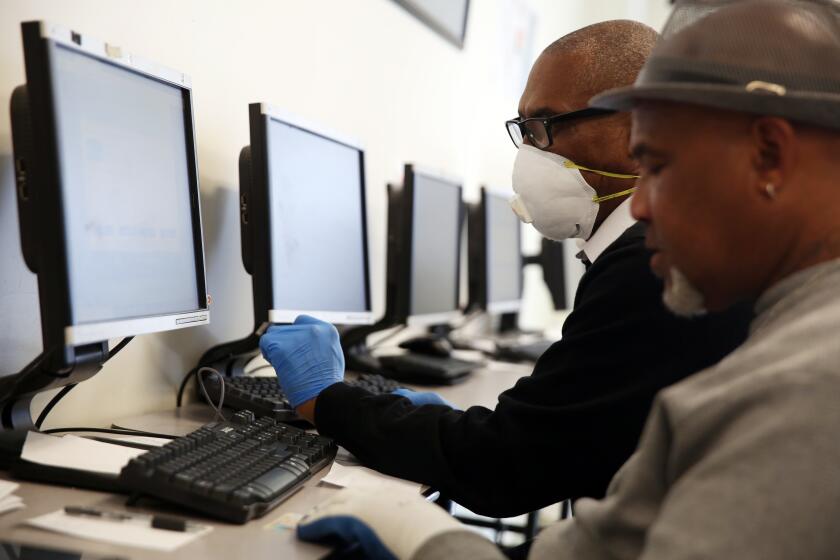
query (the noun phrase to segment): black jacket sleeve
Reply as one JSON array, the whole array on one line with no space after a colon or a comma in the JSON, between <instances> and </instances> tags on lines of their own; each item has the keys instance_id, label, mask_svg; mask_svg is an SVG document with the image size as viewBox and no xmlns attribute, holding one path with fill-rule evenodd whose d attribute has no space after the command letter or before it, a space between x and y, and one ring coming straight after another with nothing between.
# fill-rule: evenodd
<instances>
[{"instance_id":1,"label":"black jacket sleeve","mask_svg":"<svg viewBox=\"0 0 840 560\"><path fill-rule=\"evenodd\" d=\"M321 393L316 402L316 425L321 433L334 438L368 466L392 475L428 484L476 513L497 517L521 514L569 498L603 496L611 477L634 451L656 391L715 363L744 341L752 314L745 305L722 314L689 320L676 318L661 304L662 284L649 270L649 254L643 247L644 230L640 223L626 231L586 272L579 287L574 310L565 321L562 338L540 358L531 376L520 379L514 387L500 395L495 411L476 406L462 412L435 405L415 407L407 399L390 395L375 396L363 390L338 383Z\"/></svg>"}]
</instances>

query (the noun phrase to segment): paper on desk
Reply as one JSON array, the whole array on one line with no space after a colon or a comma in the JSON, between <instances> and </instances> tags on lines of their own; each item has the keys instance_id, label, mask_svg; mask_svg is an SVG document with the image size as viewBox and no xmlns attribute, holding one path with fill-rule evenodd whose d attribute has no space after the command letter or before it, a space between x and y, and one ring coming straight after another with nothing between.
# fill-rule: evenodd
<instances>
[{"instance_id":1,"label":"paper on desk","mask_svg":"<svg viewBox=\"0 0 840 560\"><path fill-rule=\"evenodd\" d=\"M212 528L207 525L196 531L183 532L152 528L151 526L130 522L118 522L96 518L73 516L67 515L62 509L54 512L27 520L27 524L43 529L59 533L108 543L138 547L159 551L170 552L208 533Z\"/></svg>"},{"instance_id":2,"label":"paper on desk","mask_svg":"<svg viewBox=\"0 0 840 560\"><path fill-rule=\"evenodd\" d=\"M386 475L362 466L344 466L334 461L329 473L321 480L332 485L348 488L356 488L379 491L391 491L410 492L416 494L421 491L421 484Z\"/></svg>"},{"instance_id":3,"label":"paper on desk","mask_svg":"<svg viewBox=\"0 0 840 560\"><path fill-rule=\"evenodd\" d=\"M6 513L24 507L23 499L18 496L11 494L18 489L19 485L16 483L0 480L0 514Z\"/></svg>"},{"instance_id":4,"label":"paper on desk","mask_svg":"<svg viewBox=\"0 0 840 560\"><path fill-rule=\"evenodd\" d=\"M11 494L17 490L19 486L17 483L15 483L3 480L0 480L0 500Z\"/></svg>"},{"instance_id":5,"label":"paper on desk","mask_svg":"<svg viewBox=\"0 0 840 560\"><path fill-rule=\"evenodd\" d=\"M27 435L21 455L24 460L45 465L108 474L118 475L123 467L133 458L146 452L145 450L91 440L71 435L60 437L30 431Z\"/></svg>"},{"instance_id":6,"label":"paper on desk","mask_svg":"<svg viewBox=\"0 0 840 560\"><path fill-rule=\"evenodd\" d=\"M22 508L25 506L23 499L17 496L8 496L0 500L0 514L2 514L15 510Z\"/></svg>"}]
</instances>

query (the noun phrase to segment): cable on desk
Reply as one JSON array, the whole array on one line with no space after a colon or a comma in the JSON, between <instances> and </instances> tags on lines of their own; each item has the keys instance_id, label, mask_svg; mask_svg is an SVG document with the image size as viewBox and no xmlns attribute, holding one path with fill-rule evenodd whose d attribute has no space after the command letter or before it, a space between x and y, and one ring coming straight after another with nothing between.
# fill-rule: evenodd
<instances>
[{"instance_id":1,"label":"cable on desk","mask_svg":"<svg viewBox=\"0 0 840 560\"><path fill-rule=\"evenodd\" d=\"M39 429L49 414L62 398L72 390L77 384L74 383L66 386L53 397L40 413L35 423L35 427ZM112 358L124 348L133 338L133 335L122 339L114 348L110 350L104 362L106 362Z\"/></svg>"},{"instance_id":2,"label":"cable on desk","mask_svg":"<svg viewBox=\"0 0 840 560\"><path fill-rule=\"evenodd\" d=\"M184 393L187 385L189 381L192 377L196 375L198 368L194 368L187 373L183 379L179 387L176 398L176 407L181 407Z\"/></svg>"},{"instance_id":3,"label":"cable on desk","mask_svg":"<svg viewBox=\"0 0 840 560\"><path fill-rule=\"evenodd\" d=\"M225 380L223 375L213 368L207 367L203 367L197 370L197 380L200 388L208 404L213 408L216 413L216 418L222 421L227 421L222 411L225 394ZM208 372L218 377L220 382L220 396L218 404L214 404L208 393L204 384L203 374Z\"/></svg>"},{"instance_id":4,"label":"cable on desk","mask_svg":"<svg viewBox=\"0 0 840 560\"><path fill-rule=\"evenodd\" d=\"M70 427L68 428L59 428L44 430L41 432L47 434L77 432L108 433L122 435L152 437L167 439L177 439L181 436L129 429L109 428L79 427Z\"/></svg>"}]
</instances>

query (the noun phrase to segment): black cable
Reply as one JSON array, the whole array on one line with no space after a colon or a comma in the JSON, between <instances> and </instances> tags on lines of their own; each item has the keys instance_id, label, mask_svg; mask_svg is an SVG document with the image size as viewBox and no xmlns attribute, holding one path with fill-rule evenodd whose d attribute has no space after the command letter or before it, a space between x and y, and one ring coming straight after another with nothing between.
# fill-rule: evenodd
<instances>
[{"instance_id":1,"label":"black cable","mask_svg":"<svg viewBox=\"0 0 840 560\"><path fill-rule=\"evenodd\" d=\"M179 387L176 398L176 407L181 407L184 393L187 385L190 379L197 374L198 368L194 368L188 372L188 373L183 379Z\"/></svg>"},{"instance_id":2,"label":"black cable","mask_svg":"<svg viewBox=\"0 0 840 560\"><path fill-rule=\"evenodd\" d=\"M35 428L39 430L47 416L61 399L74 388L77 384L74 383L66 386L61 389L49 402L43 409L35 422Z\"/></svg>"},{"instance_id":3,"label":"black cable","mask_svg":"<svg viewBox=\"0 0 840 560\"><path fill-rule=\"evenodd\" d=\"M130 336L122 339L114 348L109 351L106 361L111 359L118 353L135 337Z\"/></svg>"},{"instance_id":4,"label":"black cable","mask_svg":"<svg viewBox=\"0 0 840 560\"><path fill-rule=\"evenodd\" d=\"M71 391L77 384L74 383L66 386L53 397L43 409L35 422L35 428L39 430L48 415L63 397ZM113 349L109 350L108 354L103 362L104 363L111 359L125 347L133 339L133 335L122 339Z\"/></svg>"},{"instance_id":5,"label":"black cable","mask_svg":"<svg viewBox=\"0 0 840 560\"><path fill-rule=\"evenodd\" d=\"M136 430L126 429L104 428L82 427L71 427L69 428L58 428L41 431L42 433L47 434L70 432L80 432L109 433L123 435L151 437L170 439L179 439L181 436Z\"/></svg>"},{"instance_id":6,"label":"black cable","mask_svg":"<svg viewBox=\"0 0 840 560\"><path fill-rule=\"evenodd\" d=\"M202 367L197 372L197 380L200 388L207 402L214 410L216 414L216 419L220 419L223 423L226 419L222 411L225 395L225 380L223 375L213 368L207 367ZM208 372L218 377L220 384L220 397L218 405L214 404L208 393L204 384L203 373Z\"/></svg>"}]
</instances>

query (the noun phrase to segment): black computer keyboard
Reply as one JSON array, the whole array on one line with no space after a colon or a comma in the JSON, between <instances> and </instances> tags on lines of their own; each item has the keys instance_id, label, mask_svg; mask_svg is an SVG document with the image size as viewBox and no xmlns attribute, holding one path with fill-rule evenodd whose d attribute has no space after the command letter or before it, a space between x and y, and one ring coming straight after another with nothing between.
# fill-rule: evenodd
<instances>
[{"instance_id":1,"label":"black computer keyboard","mask_svg":"<svg viewBox=\"0 0 840 560\"><path fill-rule=\"evenodd\" d=\"M208 424L189 434L131 460L122 470L119 481L135 494L151 496L189 508L210 516L237 523L244 523L269 511L301 487L304 481L331 462L337 451L335 443L331 440L279 422L269 417L255 418L250 411L239 411L228 421Z\"/></svg>"},{"instance_id":2,"label":"black computer keyboard","mask_svg":"<svg viewBox=\"0 0 840 560\"><path fill-rule=\"evenodd\" d=\"M397 389L403 388L396 380L386 378L378 374L368 374L360 374L357 379L349 380L345 380L345 384L355 387L359 387L377 395L390 393Z\"/></svg>"},{"instance_id":3,"label":"black computer keyboard","mask_svg":"<svg viewBox=\"0 0 840 560\"><path fill-rule=\"evenodd\" d=\"M235 410L251 410L258 416L265 416L287 422L301 422L280 388L276 376L254 377L225 377L225 394L223 406ZM357 379L344 381L349 385L363 388L375 394L385 394L401 387L398 382L376 374L363 374ZM207 375L203 380L209 396L214 403L218 403L221 395L221 386L218 375ZM199 395L203 398L203 393L199 390Z\"/></svg>"},{"instance_id":4,"label":"black computer keyboard","mask_svg":"<svg viewBox=\"0 0 840 560\"><path fill-rule=\"evenodd\" d=\"M496 346L496 351L493 357L498 360L519 362L520 361L527 361L536 362L540 357L549 347L553 345L553 341L547 340L541 340L523 344L498 342Z\"/></svg>"},{"instance_id":5,"label":"black computer keyboard","mask_svg":"<svg viewBox=\"0 0 840 560\"><path fill-rule=\"evenodd\" d=\"M481 367L481 363L453 358L428 355L408 352L404 354L380 356L379 359L385 374L395 379L422 385L430 385L453 384L465 379L471 371Z\"/></svg>"},{"instance_id":6,"label":"black computer keyboard","mask_svg":"<svg viewBox=\"0 0 840 560\"><path fill-rule=\"evenodd\" d=\"M224 399L223 406L237 411L242 410L249 410L259 417L269 417L282 421L298 421L299 418L279 387L276 376L253 377L237 376L224 378ZM221 383L219 377L215 375L208 375L203 378L205 387L211 400L215 403L219 402L221 395ZM203 393L199 390L199 394L203 399Z\"/></svg>"}]
</instances>

